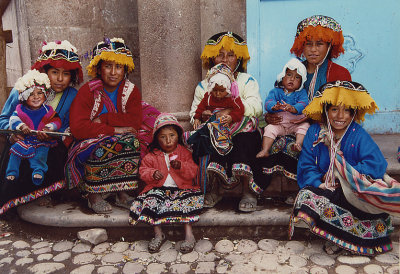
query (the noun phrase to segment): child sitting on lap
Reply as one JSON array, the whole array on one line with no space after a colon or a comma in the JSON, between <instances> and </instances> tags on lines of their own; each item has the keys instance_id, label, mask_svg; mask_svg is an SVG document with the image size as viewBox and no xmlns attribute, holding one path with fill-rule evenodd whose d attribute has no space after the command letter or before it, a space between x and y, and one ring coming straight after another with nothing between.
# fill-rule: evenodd
<instances>
[{"instance_id":1,"label":"child sitting on lap","mask_svg":"<svg viewBox=\"0 0 400 274\"><path fill-rule=\"evenodd\" d=\"M282 118L282 122L278 125L267 125L264 130L264 135L262 143L262 150L255 156L258 158L266 157L269 155L269 151L276 137L291 134L296 134L296 142L293 148L296 151L301 151L302 144L309 125L307 122L295 123L305 117L302 112L308 104L308 97L307 92L303 87L303 85L306 80L307 74L306 68L298 59L293 58L285 65L282 72L277 77L277 87L270 91L265 101L265 110L269 113L274 113L279 112L279 114Z\"/></svg>"},{"instance_id":2,"label":"child sitting on lap","mask_svg":"<svg viewBox=\"0 0 400 274\"><path fill-rule=\"evenodd\" d=\"M47 75L36 70L30 70L22 77L17 80L15 87L19 92L19 100L21 104L17 105L16 109L11 116L9 122L11 130L20 130L25 136L23 140L20 140L13 144L10 150L10 156L8 166L6 172L6 179L10 182L15 181L19 176L19 167L22 159L28 159L31 167L33 169L32 180L35 185L39 185L43 182L44 176L48 169L47 163L47 158L49 147L57 145L57 141L45 141L49 138L45 133L39 131L57 131L61 126L61 121L58 115L51 106L45 105L46 95L50 87L50 81ZM30 135L31 130L39 130L38 135Z\"/></svg>"}]
</instances>

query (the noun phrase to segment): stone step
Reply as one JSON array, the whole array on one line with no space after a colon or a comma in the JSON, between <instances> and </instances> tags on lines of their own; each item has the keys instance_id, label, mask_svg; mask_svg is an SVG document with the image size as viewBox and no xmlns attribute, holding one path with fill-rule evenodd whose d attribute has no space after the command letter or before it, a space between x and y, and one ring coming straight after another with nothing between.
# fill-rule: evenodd
<instances>
[{"instance_id":1,"label":"stone step","mask_svg":"<svg viewBox=\"0 0 400 274\"><path fill-rule=\"evenodd\" d=\"M40 206L38 202L34 202L18 207L18 215L24 220L36 224L48 226L65 227L125 227L129 226L128 221L129 214L128 210L114 206L112 214L95 214L81 201L72 201L70 202L58 203L47 206ZM289 220L292 207L283 203L278 203L271 199L260 201L257 211L249 213L243 213L233 209L237 206L239 200L231 197L223 199L215 208L208 209L204 209L200 217L200 221L194 224L195 226L210 227L214 227L223 226L227 227L254 226L288 226ZM400 218L394 218L394 225L400 226ZM139 224L140 227L145 224Z\"/></svg>"},{"instance_id":2,"label":"stone step","mask_svg":"<svg viewBox=\"0 0 400 274\"><path fill-rule=\"evenodd\" d=\"M128 210L114 207L112 214L95 214L90 210L82 199L76 198L69 201L58 202L54 201L51 206L40 206L36 201L19 207L18 212L21 218L26 221L33 223L47 226L70 227L121 227L128 226ZM282 202L278 203L274 199L269 199L264 196L260 198L257 211L250 213L241 213L236 210L239 198L232 197L228 197L222 200L215 208L209 209L205 209L195 226L209 227L218 226L284 226L288 225L291 211L291 206L286 205ZM388 166L387 173L398 180L400 179L400 164L397 160L397 148L400 144L400 134L389 134L385 135L371 135L379 146L388 162ZM276 180L270 186L276 190L282 191L281 183ZM400 218L394 218L394 225L400 226ZM290 188L294 188L289 184Z\"/></svg>"}]
</instances>

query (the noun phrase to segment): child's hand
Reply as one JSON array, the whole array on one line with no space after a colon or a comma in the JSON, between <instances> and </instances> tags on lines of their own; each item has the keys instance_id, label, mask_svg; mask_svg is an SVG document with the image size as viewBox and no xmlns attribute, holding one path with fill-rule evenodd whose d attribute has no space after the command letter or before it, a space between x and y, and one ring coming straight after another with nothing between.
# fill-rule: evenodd
<instances>
[{"instance_id":1,"label":"child's hand","mask_svg":"<svg viewBox=\"0 0 400 274\"><path fill-rule=\"evenodd\" d=\"M202 121L206 121L212 116L212 112L209 110L205 110L204 112L203 110L202 117Z\"/></svg>"},{"instance_id":2,"label":"child's hand","mask_svg":"<svg viewBox=\"0 0 400 274\"><path fill-rule=\"evenodd\" d=\"M23 124L20 128L21 131L25 134L29 134L31 133L31 129L25 124Z\"/></svg>"},{"instance_id":3,"label":"child's hand","mask_svg":"<svg viewBox=\"0 0 400 274\"><path fill-rule=\"evenodd\" d=\"M181 161L177 160L173 160L170 162L170 166L174 169L175 169L179 170L181 167Z\"/></svg>"},{"instance_id":4,"label":"child's hand","mask_svg":"<svg viewBox=\"0 0 400 274\"><path fill-rule=\"evenodd\" d=\"M164 176L163 175L159 170L156 170L153 174L153 178L158 181L162 179L163 179Z\"/></svg>"},{"instance_id":5,"label":"child's hand","mask_svg":"<svg viewBox=\"0 0 400 274\"><path fill-rule=\"evenodd\" d=\"M114 133L117 134L131 133L135 134L137 133L136 129L135 129L132 127L114 127Z\"/></svg>"},{"instance_id":6,"label":"child's hand","mask_svg":"<svg viewBox=\"0 0 400 274\"><path fill-rule=\"evenodd\" d=\"M288 112L296 114L294 113L297 113L297 111L292 105L288 104L284 101L282 99L281 109Z\"/></svg>"},{"instance_id":7,"label":"child's hand","mask_svg":"<svg viewBox=\"0 0 400 274\"><path fill-rule=\"evenodd\" d=\"M227 127L232 123L232 119L231 115L228 114L223 116L222 115L221 120L220 118L222 124Z\"/></svg>"},{"instance_id":8,"label":"child's hand","mask_svg":"<svg viewBox=\"0 0 400 274\"><path fill-rule=\"evenodd\" d=\"M195 130L201 125L201 121L198 119L194 119L193 125L193 129Z\"/></svg>"}]
</instances>

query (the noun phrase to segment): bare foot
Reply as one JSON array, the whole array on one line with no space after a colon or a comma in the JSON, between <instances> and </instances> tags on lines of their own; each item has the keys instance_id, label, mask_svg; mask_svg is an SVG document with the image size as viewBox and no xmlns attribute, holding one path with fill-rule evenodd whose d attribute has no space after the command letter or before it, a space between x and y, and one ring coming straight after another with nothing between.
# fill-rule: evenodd
<instances>
[{"instance_id":1,"label":"bare foot","mask_svg":"<svg viewBox=\"0 0 400 274\"><path fill-rule=\"evenodd\" d=\"M41 179L44 177L40 174L35 174L34 173L33 178L37 179Z\"/></svg>"},{"instance_id":2,"label":"bare foot","mask_svg":"<svg viewBox=\"0 0 400 274\"><path fill-rule=\"evenodd\" d=\"M5 178L9 181L14 181L15 180L15 176L13 175L9 175L11 176L8 176Z\"/></svg>"},{"instance_id":3,"label":"bare foot","mask_svg":"<svg viewBox=\"0 0 400 274\"><path fill-rule=\"evenodd\" d=\"M256 158L261 158L268 157L269 155L269 154L268 150L261 150L256 156Z\"/></svg>"}]
</instances>

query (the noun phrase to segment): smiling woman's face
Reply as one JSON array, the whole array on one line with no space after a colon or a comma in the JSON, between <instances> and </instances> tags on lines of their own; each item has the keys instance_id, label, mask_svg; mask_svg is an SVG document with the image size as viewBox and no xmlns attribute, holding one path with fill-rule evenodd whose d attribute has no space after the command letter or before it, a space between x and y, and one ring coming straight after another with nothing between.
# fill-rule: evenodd
<instances>
[{"instance_id":1,"label":"smiling woman's face","mask_svg":"<svg viewBox=\"0 0 400 274\"><path fill-rule=\"evenodd\" d=\"M102 61L100 69L100 74L101 78L103 81L103 86L107 91L111 92L115 90L115 89L118 85L123 79L124 78L125 70L124 66L120 64L118 64L114 61Z\"/></svg>"}]
</instances>

